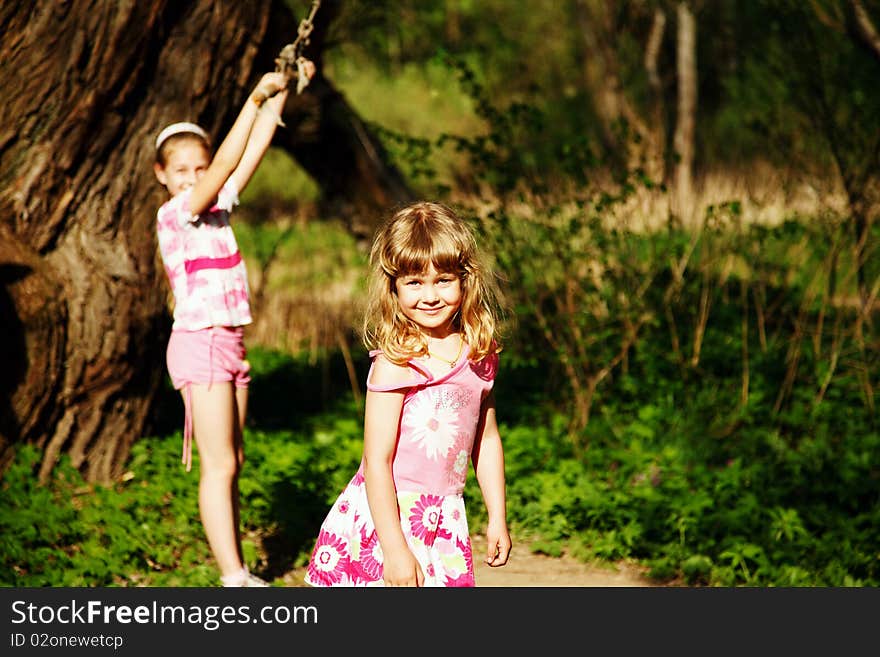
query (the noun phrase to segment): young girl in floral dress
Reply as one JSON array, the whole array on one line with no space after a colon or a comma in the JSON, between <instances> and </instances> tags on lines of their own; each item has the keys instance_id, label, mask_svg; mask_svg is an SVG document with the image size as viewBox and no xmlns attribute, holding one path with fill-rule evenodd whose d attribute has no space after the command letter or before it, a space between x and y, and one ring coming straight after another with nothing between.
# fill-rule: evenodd
<instances>
[{"instance_id":1,"label":"young girl in floral dress","mask_svg":"<svg viewBox=\"0 0 880 657\"><path fill-rule=\"evenodd\" d=\"M333 505L321 527L305 578L312 586L475 586L473 556L462 493L471 459L488 513L486 562L492 567L506 564L512 546L506 520L504 460L492 389L497 370L499 345L496 340L498 292L492 275L483 263L468 225L445 205L423 201L398 211L379 231L371 249L372 270L364 337L373 360L367 379L363 455L360 468Z\"/></svg>"}]
</instances>

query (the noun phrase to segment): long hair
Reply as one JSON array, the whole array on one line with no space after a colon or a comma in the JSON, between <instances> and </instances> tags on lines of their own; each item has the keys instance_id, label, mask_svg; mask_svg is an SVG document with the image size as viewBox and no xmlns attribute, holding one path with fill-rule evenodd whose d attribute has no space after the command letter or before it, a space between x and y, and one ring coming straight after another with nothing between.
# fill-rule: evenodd
<instances>
[{"instance_id":1,"label":"long hair","mask_svg":"<svg viewBox=\"0 0 880 657\"><path fill-rule=\"evenodd\" d=\"M418 326L403 314L398 303L395 282L401 276L423 274L431 264L437 271L457 275L462 287L462 304L453 320L455 329L461 332L470 349L469 360L477 361L500 350L497 334L501 310L501 295L494 274L483 260L470 227L450 207L434 202L419 202L399 210L379 230L371 247L367 306L363 329L364 344L369 348L381 349L390 362L403 365L409 359L428 355L427 338Z\"/></svg>"}]
</instances>

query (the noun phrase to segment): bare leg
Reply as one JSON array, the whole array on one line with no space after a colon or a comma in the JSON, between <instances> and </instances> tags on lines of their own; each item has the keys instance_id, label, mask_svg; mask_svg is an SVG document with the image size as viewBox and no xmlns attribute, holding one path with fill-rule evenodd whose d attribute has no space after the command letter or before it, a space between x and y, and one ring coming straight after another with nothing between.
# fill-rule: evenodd
<instances>
[{"instance_id":1,"label":"bare leg","mask_svg":"<svg viewBox=\"0 0 880 657\"><path fill-rule=\"evenodd\" d=\"M240 498L238 484L238 477L245 460L243 444L243 434L246 417L248 397L248 388L236 387L235 390L236 412L236 435L235 442L236 458L238 466L235 476L233 486L233 506L234 522L236 533L236 542L239 547L242 563L244 563L244 559L241 553L240 514Z\"/></svg>"},{"instance_id":2,"label":"bare leg","mask_svg":"<svg viewBox=\"0 0 880 657\"><path fill-rule=\"evenodd\" d=\"M241 432L238 420L238 406L231 382L220 382L210 386L191 384L193 431L200 459L199 505L201 518L208 541L222 575L231 575L240 572L243 565L237 524L239 455L241 451Z\"/></svg>"}]
</instances>

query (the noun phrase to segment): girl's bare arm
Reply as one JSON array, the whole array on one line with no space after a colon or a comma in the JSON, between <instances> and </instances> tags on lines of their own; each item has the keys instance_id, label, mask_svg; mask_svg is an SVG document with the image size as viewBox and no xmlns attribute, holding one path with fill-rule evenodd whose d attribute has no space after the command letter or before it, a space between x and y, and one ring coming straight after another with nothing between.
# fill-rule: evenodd
<instances>
[{"instance_id":1,"label":"girl's bare arm","mask_svg":"<svg viewBox=\"0 0 880 657\"><path fill-rule=\"evenodd\" d=\"M506 517L505 470L502 442L497 424L494 397L491 393L482 404L480 421L472 455L476 476L486 505L488 517L487 539L488 543L486 562L491 566L501 566L507 563L512 544L507 526Z\"/></svg>"},{"instance_id":2,"label":"girl's bare arm","mask_svg":"<svg viewBox=\"0 0 880 657\"><path fill-rule=\"evenodd\" d=\"M365 402L364 465L365 484L369 507L384 557L384 579L387 586L421 586L425 580L422 570L408 546L401 527L397 496L392 474L392 462L397 440L397 433L406 388L387 392L376 392L368 389ZM373 381L380 385L388 384L401 375L398 367L389 363L380 357L373 373Z\"/></svg>"},{"instance_id":3,"label":"girl's bare arm","mask_svg":"<svg viewBox=\"0 0 880 657\"><path fill-rule=\"evenodd\" d=\"M199 215L214 203L222 186L240 164L248 142L259 109L254 97L258 95L273 96L286 88L286 77L281 73L266 73L248 98L205 172L193 188L190 198L190 210L193 215Z\"/></svg>"}]
</instances>

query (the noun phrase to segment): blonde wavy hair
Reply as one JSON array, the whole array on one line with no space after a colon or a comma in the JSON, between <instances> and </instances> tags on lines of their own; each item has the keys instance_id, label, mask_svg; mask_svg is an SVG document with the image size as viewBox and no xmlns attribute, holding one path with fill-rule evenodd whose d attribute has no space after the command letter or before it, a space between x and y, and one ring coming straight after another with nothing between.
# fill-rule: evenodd
<instances>
[{"instance_id":1,"label":"blonde wavy hair","mask_svg":"<svg viewBox=\"0 0 880 657\"><path fill-rule=\"evenodd\" d=\"M471 229L451 208L437 202L419 202L398 210L379 230L371 247L367 306L363 328L364 343L369 348L380 349L391 362L401 365L412 358L428 355L428 342L420 327L404 315L398 303L395 282L401 276L423 274L431 264L438 272L458 275L462 290L462 304L452 322L470 348L469 360L476 362L501 350L498 340L499 322L502 311L502 299L495 275L483 260Z\"/></svg>"}]
</instances>

